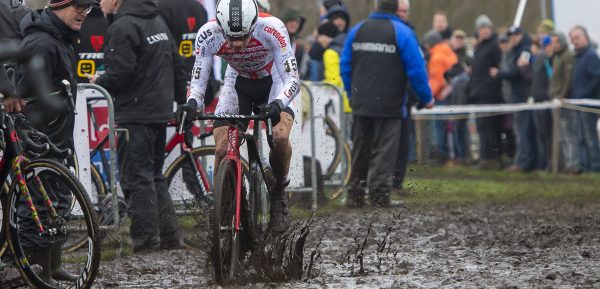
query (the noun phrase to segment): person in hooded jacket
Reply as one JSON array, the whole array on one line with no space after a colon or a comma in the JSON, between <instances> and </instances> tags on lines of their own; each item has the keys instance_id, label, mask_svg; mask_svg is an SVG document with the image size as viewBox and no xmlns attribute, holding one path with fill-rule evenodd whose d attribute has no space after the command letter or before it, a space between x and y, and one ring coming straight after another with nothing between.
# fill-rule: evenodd
<instances>
[{"instance_id":1,"label":"person in hooded jacket","mask_svg":"<svg viewBox=\"0 0 600 289\"><path fill-rule=\"evenodd\" d=\"M336 43L343 46L346 39L350 22L350 15L346 5L338 1L337 3L329 3L327 10L326 18L322 21L327 22L331 22L338 28L339 34L332 40ZM308 52L311 59L310 64L310 81L322 81L324 77L323 53L325 52L325 48L317 41L315 41Z\"/></svg>"},{"instance_id":2,"label":"person in hooded jacket","mask_svg":"<svg viewBox=\"0 0 600 289\"><path fill-rule=\"evenodd\" d=\"M138 252L159 249L173 249L182 247L181 235L170 195L169 195L162 170L164 162L164 150L166 139L166 124L173 119L173 103L175 99L185 98L187 89L187 74L166 22L160 17L156 0L101 0L102 11L112 20L106 35L105 60L106 72L100 76L91 78L91 82L95 83L107 89L115 99L115 111L116 121L119 127L129 130L129 143L123 134L119 139L118 157L121 184L128 203L128 213L132 221L130 231L134 252Z\"/></svg>"},{"instance_id":3,"label":"person in hooded jacket","mask_svg":"<svg viewBox=\"0 0 600 289\"><path fill-rule=\"evenodd\" d=\"M502 55L492 21L486 15L482 15L477 18L475 25L478 41L474 53L471 77L467 86L467 91L469 103L474 104L498 104L503 102L502 97L501 81L489 75L489 70L500 66ZM483 169L496 169L501 168L501 163L500 159L502 151L501 146L502 140L501 136L502 124L502 117L492 116L477 119L477 130L480 136L481 141L480 152L481 157L479 167Z\"/></svg>"},{"instance_id":4,"label":"person in hooded jacket","mask_svg":"<svg viewBox=\"0 0 600 289\"><path fill-rule=\"evenodd\" d=\"M76 41L81 27L95 0L51 0L47 8L37 11L32 11L22 18L20 25L20 35L24 37L21 44L23 50L43 60L43 72L29 73L25 68L27 63L19 63L19 81L15 96L3 99L6 112L22 112L36 129L46 134L55 145L62 149L74 149L73 134L75 116L74 105L77 94L76 66L73 45ZM70 273L62 266L62 246L66 236L60 236L53 242L39 236L35 224L31 219L27 204L23 201L18 207L19 227L24 232L23 245L30 256L29 263L41 265L42 271L38 276L52 286L58 283L54 280L75 282L78 277ZM55 209L59 215L64 216L69 211L70 193L62 190L61 182L56 181L59 189L53 193L59 200ZM48 87L49 91L60 92L48 102L48 97L41 97L38 86ZM36 205L39 215L49 214L42 201ZM72 98L67 93L63 80L69 81ZM37 195L34 199L43 200L39 191L31 189L32 195ZM33 97L27 106L21 97ZM40 79L35 85L30 85L33 78Z\"/></svg>"}]
</instances>

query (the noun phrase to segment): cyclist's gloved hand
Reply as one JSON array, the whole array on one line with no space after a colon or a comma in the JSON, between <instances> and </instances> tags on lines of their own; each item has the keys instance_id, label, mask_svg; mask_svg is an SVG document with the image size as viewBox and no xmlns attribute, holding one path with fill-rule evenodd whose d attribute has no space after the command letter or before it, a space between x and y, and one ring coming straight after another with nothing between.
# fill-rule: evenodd
<instances>
[{"instance_id":1,"label":"cyclist's gloved hand","mask_svg":"<svg viewBox=\"0 0 600 289\"><path fill-rule=\"evenodd\" d=\"M198 105L196 100L194 98L190 98L187 102L187 103L179 107L179 112L177 113L178 123L179 123L183 122L183 126L184 130L188 130L193 124L198 109ZM186 115L185 119L182 119L185 111Z\"/></svg>"},{"instance_id":2,"label":"cyclist's gloved hand","mask_svg":"<svg viewBox=\"0 0 600 289\"><path fill-rule=\"evenodd\" d=\"M284 108L283 102L278 99L268 104L263 104L260 108L261 114L267 115L271 120L272 122L272 126L274 127L279 123L280 119L280 115L282 111Z\"/></svg>"}]
</instances>

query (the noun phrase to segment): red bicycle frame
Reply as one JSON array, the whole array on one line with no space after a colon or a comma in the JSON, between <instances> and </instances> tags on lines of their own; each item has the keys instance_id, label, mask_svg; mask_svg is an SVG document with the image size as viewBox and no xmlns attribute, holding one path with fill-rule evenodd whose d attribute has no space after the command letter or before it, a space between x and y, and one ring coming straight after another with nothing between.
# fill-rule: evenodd
<instances>
[{"instance_id":1,"label":"red bicycle frame","mask_svg":"<svg viewBox=\"0 0 600 289\"><path fill-rule=\"evenodd\" d=\"M231 160L235 162L236 187L235 190L235 231L239 233L239 229L241 214L242 174L242 165L240 153L239 129L235 126L230 126L228 130L228 142L227 153L223 160Z\"/></svg>"}]
</instances>

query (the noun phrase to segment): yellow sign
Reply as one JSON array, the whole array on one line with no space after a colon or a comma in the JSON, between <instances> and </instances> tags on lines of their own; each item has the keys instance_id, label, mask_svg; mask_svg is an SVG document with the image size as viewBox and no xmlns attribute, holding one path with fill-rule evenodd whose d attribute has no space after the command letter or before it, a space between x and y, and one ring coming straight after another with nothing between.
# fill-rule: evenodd
<instances>
[{"instance_id":1,"label":"yellow sign","mask_svg":"<svg viewBox=\"0 0 600 289\"><path fill-rule=\"evenodd\" d=\"M180 45L179 50L179 54L184 57L188 58L192 57L193 53L193 42L190 40L183 40Z\"/></svg>"},{"instance_id":2,"label":"yellow sign","mask_svg":"<svg viewBox=\"0 0 600 289\"><path fill-rule=\"evenodd\" d=\"M78 63L78 67L77 72L79 77L84 78L85 78L89 75L94 75L96 71L96 66L95 61L91 60L80 60Z\"/></svg>"}]
</instances>

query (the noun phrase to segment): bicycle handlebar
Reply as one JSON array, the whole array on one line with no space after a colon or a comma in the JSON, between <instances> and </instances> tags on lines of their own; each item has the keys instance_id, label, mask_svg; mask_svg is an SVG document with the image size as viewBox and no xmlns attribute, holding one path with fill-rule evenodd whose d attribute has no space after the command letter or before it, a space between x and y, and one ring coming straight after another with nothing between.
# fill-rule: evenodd
<instances>
[{"instance_id":1,"label":"bicycle handlebar","mask_svg":"<svg viewBox=\"0 0 600 289\"><path fill-rule=\"evenodd\" d=\"M264 114L258 115L239 115L217 114L206 114L198 113L195 117L196 120L218 120L238 122L241 121L247 121L251 120L256 121L264 121L266 124L267 141L270 148L272 149L274 148L273 135L273 127L272 122L269 115ZM184 111L182 115L182 119L185 119L188 113ZM183 131L183 120L180 126L179 131Z\"/></svg>"},{"instance_id":2,"label":"bicycle handlebar","mask_svg":"<svg viewBox=\"0 0 600 289\"><path fill-rule=\"evenodd\" d=\"M47 135L34 129L24 116L22 114L18 114L13 117L15 123L15 127L20 138L24 144L23 150L35 157L47 156L46 155L63 160L71 156L72 152L71 149L60 149L51 141Z\"/></svg>"}]
</instances>

